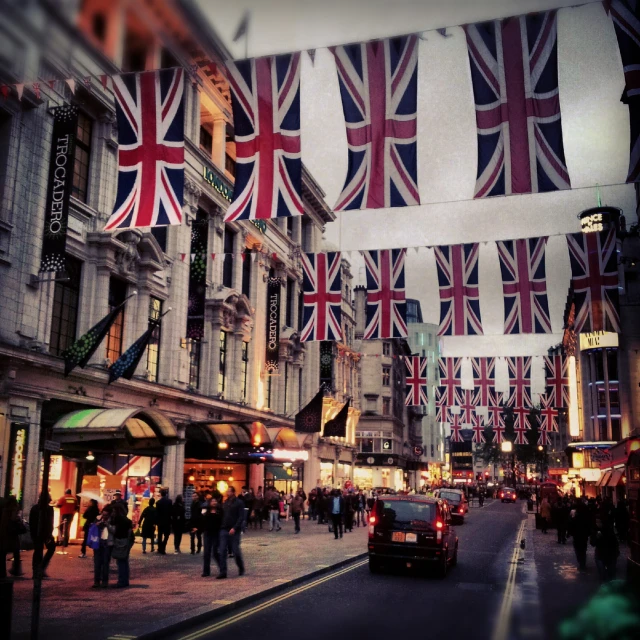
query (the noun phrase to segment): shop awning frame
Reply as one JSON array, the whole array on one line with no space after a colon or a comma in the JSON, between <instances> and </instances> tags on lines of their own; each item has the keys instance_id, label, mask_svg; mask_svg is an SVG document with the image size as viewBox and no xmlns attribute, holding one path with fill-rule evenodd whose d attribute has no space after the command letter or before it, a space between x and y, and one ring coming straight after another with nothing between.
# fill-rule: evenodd
<instances>
[{"instance_id":1,"label":"shop awning frame","mask_svg":"<svg viewBox=\"0 0 640 640\"><path fill-rule=\"evenodd\" d=\"M617 487L621 479L624 474L624 471L619 469L615 469L611 472L611 476L606 486L614 488Z\"/></svg>"},{"instance_id":2,"label":"shop awning frame","mask_svg":"<svg viewBox=\"0 0 640 640\"><path fill-rule=\"evenodd\" d=\"M597 487L602 487L607 486L607 484L612 474L612 472L607 470L596 484Z\"/></svg>"}]
</instances>

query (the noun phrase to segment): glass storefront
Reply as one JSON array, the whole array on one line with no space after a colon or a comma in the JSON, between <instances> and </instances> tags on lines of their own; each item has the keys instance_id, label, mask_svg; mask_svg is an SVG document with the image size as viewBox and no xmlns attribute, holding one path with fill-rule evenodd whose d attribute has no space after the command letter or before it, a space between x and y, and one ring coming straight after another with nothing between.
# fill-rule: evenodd
<instances>
[{"instance_id":1,"label":"glass storefront","mask_svg":"<svg viewBox=\"0 0 640 640\"><path fill-rule=\"evenodd\" d=\"M326 461L320 460L320 479L322 487L334 487L334 476L333 478L334 463L331 461Z\"/></svg>"},{"instance_id":2,"label":"glass storefront","mask_svg":"<svg viewBox=\"0 0 640 640\"><path fill-rule=\"evenodd\" d=\"M240 463L230 463L215 461L205 461L186 459L184 467L184 479L183 486L192 490L185 493L201 492L210 492L216 489L224 494L229 486L233 486L237 494L241 493L242 486L247 485L247 465Z\"/></svg>"}]
</instances>

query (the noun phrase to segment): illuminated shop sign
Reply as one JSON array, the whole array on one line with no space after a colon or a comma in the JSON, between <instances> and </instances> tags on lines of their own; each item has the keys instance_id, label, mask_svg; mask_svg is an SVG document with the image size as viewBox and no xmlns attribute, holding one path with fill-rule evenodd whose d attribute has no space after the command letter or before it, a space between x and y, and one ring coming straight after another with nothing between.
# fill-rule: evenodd
<instances>
[{"instance_id":1,"label":"illuminated shop sign","mask_svg":"<svg viewBox=\"0 0 640 640\"><path fill-rule=\"evenodd\" d=\"M28 440L28 424L11 423L9 451L9 467L6 485L6 494L15 496L20 505L23 497L25 471L27 454Z\"/></svg>"},{"instance_id":2,"label":"illuminated shop sign","mask_svg":"<svg viewBox=\"0 0 640 640\"><path fill-rule=\"evenodd\" d=\"M585 351L591 349L607 347L618 347L619 343L618 334L614 332L596 331L597 332L583 333L580 334L580 350Z\"/></svg>"},{"instance_id":3,"label":"illuminated shop sign","mask_svg":"<svg viewBox=\"0 0 640 640\"><path fill-rule=\"evenodd\" d=\"M203 166L203 179L209 184L225 199L230 202L232 201L233 189L222 181L220 177L211 169L204 165Z\"/></svg>"},{"instance_id":4,"label":"illuminated shop sign","mask_svg":"<svg viewBox=\"0 0 640 640\"><path fill-rule=\"evenodd\" d=\"M305 450L305 451L286 450L280 449L274 449L272 456L274 460L284 460L297 461L295 460L307 461L309 458L309 452Z\"/></svg>"}]
</instances>

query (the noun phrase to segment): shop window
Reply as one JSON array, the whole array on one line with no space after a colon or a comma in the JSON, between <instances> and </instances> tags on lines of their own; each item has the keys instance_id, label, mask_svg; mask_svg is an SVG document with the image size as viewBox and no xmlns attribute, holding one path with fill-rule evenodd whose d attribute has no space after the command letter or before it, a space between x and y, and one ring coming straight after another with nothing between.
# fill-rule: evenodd
<instances>
[{"instance_id":1,"label":"shop window","mask_svg":"<svg viewBox=\"0 0 640 640\"><path fill-rule=\"evenodd\" d=\"M383 397L382 400L382 413L386 416L391 415L391 398L389 397Z\"/></svg>"},{"instance_id":2,"label":"shop window","mask_svg":"<svg viewBox=\"0 0 640 640\"><path fill-rule=\"evenodd\" d=\"M49 352L54 355L60 355L69 348L76 338L77 323L82 263L74 258L66 255L65 262L65 270L68 280L59 280L55 282Z\"/></svg>"},{"instance_id":3,"label":"shop window","mask_svg":"<svg viewBox=\"0 0 640 640\"><path fill-rule=\"evenodd\" d=\"M148 379L153 382L157 382L158 378L160 354L159 355L160 346L161 326L158 322L162 315L162 311L163 301L157 298L151 296L149 308L149 327L155 324L155 328L153 332L147 348L147 363Z\"/></svg>"},{"instance_id":4,"label":"shop window","mask_svg":"<svg viewBox=\"0 0 640 640\"><path fill-rule=\"evenodd\" d=\"M200 380L201 343L199 340L190 340L188 344L189 352L189 386L194 389L198 389Z\"/></svg>"},{"instance_id":5,"label":"shop window","mask_svg":"<svg viewBox=\"0 0 640 640\"><path fill-rule=\"evenodd\" d=\"M383 366L382 369L382 385L387 387L390 386L391 378L391 368L387 366Z\"/></svg>"},{"instance_id":6,"label":"shop window","mask_svg":"<svg viewBox=\"0 0 640 640\"><path fill-rule=\"evenodd\" d=\"M294 281L290 279L287 279L286 290L286 315L285 324L289 327L293 327L293 320L294 298Z\"/></svg>"},{"instance_id":7,"label":"shop window","mask_svg":"<svg viewBox=\"0 0 640 640\"><path fill-rule=\"evenodd\" d=\"M85 114L79 111L74 160L74 173L72 191L72 195L82 202L86 202L88 189L89 177L89 167L91 151L92 125L92 120Z\"/></svg>"},{"instance_id":8,"label":"shop window","mask_svg":"<svg viewBox=\"0 0 640 640\"><path fill-rule=\"evenodd\" d=\"M607 365L608 381L611 382L613 381L618 382L618 370L617 366L618 360L618 354L617 350L607 350L606 353L607 361Z\"/></svg>"},{"instance_id":9,"label":"shop window","mask_svg":"<svg viewBox=\"0 0 640 640\"><path fill-rule=\"evenodd\" d=\"M232 288L233 284L233 257L236 234L228 228L225 228L224 243L223 273L222 283L224 287Z\"/></svg>"},{"instance_id":10,"label":"shop window","mask_svg":"<svg viewBox=\"0 0 640 640\"><path fill-rule=\"evenodd\" d=\"M219 353L219 364L218 387L218 394L224 394L226 383L226 366L227 344L227 332L221 330L220 334Z\"/></svg>"},{"instance_id":11,"label":"shop window","mask_svg":"<svg viewBox=\"0 0 640 640\"><path fill-rule=\"evenodd\" d=\"M251 285L251 274L252 268L251 249L246 249L244 259L242 267L242 293L250 299Z\"/></svg>"},{"instance_id":12,"label":"shop window","mask_svg":"<svg viewBox=\"0 0 640 640\"><path fill-rule=\"evenodd\" d=\"M107 335L106 345L106 356L113 364L122 354L125 311L124 305L120 310ZM127 295L127 283L115 277L111 277L109 285L109 309L110 311L124 302Z\"/></svg>"},{"instance_id":13,"label":"shop window","mask_svg":"<svg viewBox=\"0 0 640 640\"><path fill-rule=\"evenodd\" d=\"M383 356L390 356L391 354L391 344L388 342L383 342Z\"/></svg>"},{"instance_id":14,"label":"shop window","mask_svg":"<svg viewBox=\"0 0 640 640\"><path fill-rule=\"evenodd\" d=\"M247 401L247 393L248 371L249 368L248 363L249 359L248 350L248 342L243 341L241 349L241 378L242 382L241 393L241 397L242 401Z\"/></svg>"},{"instance_id":15,"label":"shop window","mask_svg":"<svg viewBox=\"0 0 640 640\"><path fill-rule=\"evenodd\" d=\"M621 440L621 421L620 417L611 417L611 440L617 442Z\"/></svg>"}]
</instances>

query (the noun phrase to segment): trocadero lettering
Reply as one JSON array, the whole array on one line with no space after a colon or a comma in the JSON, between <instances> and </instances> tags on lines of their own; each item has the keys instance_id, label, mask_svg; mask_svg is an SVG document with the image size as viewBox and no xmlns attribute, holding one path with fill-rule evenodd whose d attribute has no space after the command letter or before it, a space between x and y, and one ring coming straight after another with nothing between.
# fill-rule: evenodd
<instances>
[{"instance_id":1,"label":"trocadero lettering","mask_svg":"<svg viewBox=\"0 0 640 640\"><path fill-rule=\"evenodd\" d=\"M279 366L279 344L281 285L279 278L269 278L267 286L267 303L266 326L266 343L265 370L269 373L277 373Z\"/></svg>"}]
</instances>

